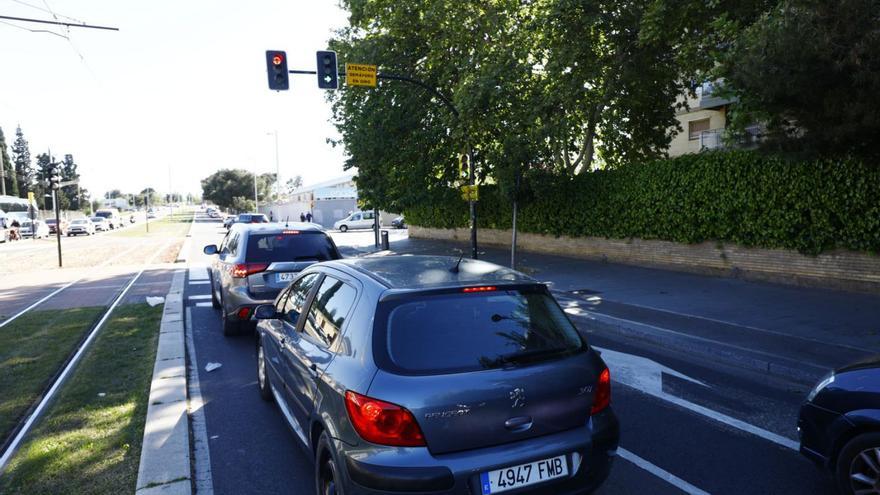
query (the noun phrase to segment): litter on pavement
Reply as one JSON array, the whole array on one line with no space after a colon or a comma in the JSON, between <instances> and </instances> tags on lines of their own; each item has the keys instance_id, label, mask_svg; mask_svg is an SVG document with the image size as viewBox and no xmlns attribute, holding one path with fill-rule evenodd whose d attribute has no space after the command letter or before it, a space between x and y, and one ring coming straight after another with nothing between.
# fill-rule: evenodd
<instances>
[{"instance_id":1,"label":"litter on pavement","mask_svg":"<svg viewBox=\"0 0 880 495\"><path fill-rule=\"evenodd\" d=\"M220 363L213 362L209 362L205 367L206 372L210 372L219 368L223 365Z\"/></svg>"},{"instance_id":2,"label":"litter on pavement","mask_svg":"<svg viewBox=\"0 0 880 495\"><path fill-rule=\"evenodd\" d=\"M146 298L146 302L152 307L156 306L160 304L164 303L165 299L163 296L147 296Z\"/></svg>"}]
</instances>

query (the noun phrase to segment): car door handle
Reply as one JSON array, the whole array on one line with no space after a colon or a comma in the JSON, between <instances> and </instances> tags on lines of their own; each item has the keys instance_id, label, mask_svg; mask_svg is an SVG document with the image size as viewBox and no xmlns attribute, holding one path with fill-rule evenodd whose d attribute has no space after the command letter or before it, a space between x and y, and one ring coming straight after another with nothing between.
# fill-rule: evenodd
<instances>
[{"instance_id":1,"label":"car door handle","mask_svg":"<svg viewBox=\"0 0 880 495\"><path fill-rule=\"evenodd\" d=\"M512 431L524 431L529 429L532 425L532 418L529 416L522 416L518 417L511 418L505 421L505 427Z\"/></svg>"}]
</instances>

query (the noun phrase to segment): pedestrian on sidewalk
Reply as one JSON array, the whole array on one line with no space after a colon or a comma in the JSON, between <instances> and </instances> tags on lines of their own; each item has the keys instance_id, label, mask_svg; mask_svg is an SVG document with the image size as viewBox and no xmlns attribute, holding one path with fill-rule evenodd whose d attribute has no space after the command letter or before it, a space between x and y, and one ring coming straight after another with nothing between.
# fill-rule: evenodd
<instances>
[{"instance_id":1,"label":"pedestrian on sidewalk","mask_svg":"<svg viewBox=\"0 0 880 495\"><path fill-rule=\"evenodd\" d=\"M301 222L305 222L306 218L305 214L302 211L300 215L300 220Z\"/></svg>"},{"instance_id":2,"label":"pedestrian on sidewalk","mask_svg":"<svg viewBox=\"0 0 880 495\"><path fill-rule=\"evenodd\" d=\"M306 215L306 221L310 223L312 222L312 216L311 212L307 212Z\"/></svg>"},{"instance_id":3,"label":"pedestrian on sidewalk","mask_svg":"<svg viewBox=\"0 0 880 495\"><path fill-rule=\"evenodd\" d=\"M270 210L269 219L270 222L274 222L274 215L273 211Z\"/></svg>"}]
</instances>

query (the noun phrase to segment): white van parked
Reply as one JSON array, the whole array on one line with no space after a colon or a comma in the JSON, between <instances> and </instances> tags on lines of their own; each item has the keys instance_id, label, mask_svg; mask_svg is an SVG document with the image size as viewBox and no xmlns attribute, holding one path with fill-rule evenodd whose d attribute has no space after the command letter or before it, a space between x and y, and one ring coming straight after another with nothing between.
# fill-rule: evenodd
<instances>
[{"instance_id":1,"label":"white van parked","mask_svg":"<svg viewBox=\"0 0 880 495\"><path fill-rule=\"evenodd\" d=\"M374 225L374 211L354 211L347 217L334 223L334 229L344 232L348 231L350 229L372 229Z\"/></svg>"}]
</instances>

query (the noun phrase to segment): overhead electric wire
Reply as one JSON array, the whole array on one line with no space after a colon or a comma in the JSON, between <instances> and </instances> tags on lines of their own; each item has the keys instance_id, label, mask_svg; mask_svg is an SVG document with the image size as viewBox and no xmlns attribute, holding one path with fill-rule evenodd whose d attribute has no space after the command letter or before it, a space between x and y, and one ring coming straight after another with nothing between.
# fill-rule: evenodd
<instances>
[{"instance_id":1,"label":"overhead electric wire","mask_svg":"<svg viewBox=\"0 0 880 495\"><path fill-rule=\"evenodd\" d=\"M44 20L40 19L26 18L10 16L0 15L0 19L3 19L15 21L39 23L45 24L66 26L67 27L73 27L106 30L119 31L119 29L115 27L93 25L82 23L75 23Z\"/></svg>"}]
</instances>

